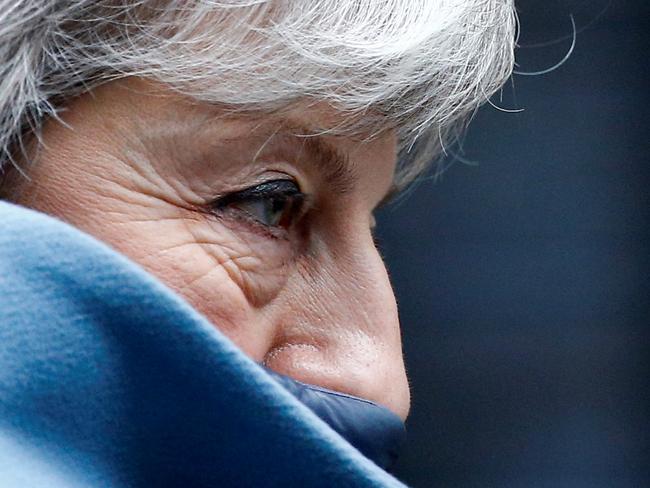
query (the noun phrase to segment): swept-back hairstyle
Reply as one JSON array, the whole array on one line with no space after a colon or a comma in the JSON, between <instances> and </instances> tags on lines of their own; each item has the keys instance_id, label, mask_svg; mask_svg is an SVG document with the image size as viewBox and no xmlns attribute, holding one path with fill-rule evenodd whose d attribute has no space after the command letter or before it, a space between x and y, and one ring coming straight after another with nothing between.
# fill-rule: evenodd
<instances>
[{"instance_id":1,"label":"swept-back hairstyle","mask_svg":"<svg viewBox=\"0 0 650 488\"><path fill-rule=\"evenodd\" d=\"M347 116L341 125L330 130L373 132L388 127L398 129L403 175L416 173L435 156L448 136L511 76L516 25L513 0L33 0L0 0L0 172L21 155L25 141L37 136L43 121L65 107L67 100L107 81L135 75L150 78L202 101L219 104L232 110L278 110L298 101L313 100L330 103Z\"/></svg>"}]
</instances>

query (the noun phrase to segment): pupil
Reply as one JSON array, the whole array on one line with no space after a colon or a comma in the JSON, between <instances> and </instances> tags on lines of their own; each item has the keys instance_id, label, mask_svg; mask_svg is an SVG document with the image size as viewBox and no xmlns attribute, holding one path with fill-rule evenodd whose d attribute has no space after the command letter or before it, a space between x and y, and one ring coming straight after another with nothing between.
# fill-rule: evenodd
<instances>
[{"instance_id":1,"label":"pupil","mask_svg":"<svg viewBox=\"0 0 650 488\"><path fill-rule=\"evenodd\" d=\"M280 211L284 208L286 200L284 199L274 199L272 203L272 209L274 213Z\"/></svg>"},{"instance_id":2,"label":"pupil","mask_svg":"<svg viewBox=\"0 0 650 488\"><path fill-rule=\"evenodd\" d=\"M287 206L289 198L284 196L282 197L274 198L271 202L271 217L269 220L273 223L270 225L285 225L289 223L286 220L286 214Z\"/></svg>"}]
</instances>

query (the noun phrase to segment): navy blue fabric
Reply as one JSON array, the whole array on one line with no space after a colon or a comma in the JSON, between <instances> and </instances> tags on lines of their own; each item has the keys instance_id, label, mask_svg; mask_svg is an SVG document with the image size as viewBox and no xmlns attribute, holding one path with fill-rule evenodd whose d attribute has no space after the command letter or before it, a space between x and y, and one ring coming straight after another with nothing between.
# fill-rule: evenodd
<instances>
[{"instance_id":1,"label":"navy blue fabric","mask_svg":"<svg viewBox=\"0 0 650 488\"><path fill-rule=\"evenodd\" d=\"M390 472L397 460L400 451L406 437L405 426L401 418L386 408L368 400L317 386L303 383L286 376L267 370L280 384L302 403L308 407L337 432L376 464Z\"/></svg>"},{"instance_id":2,"label":"navy blue fabric","mask_svg":"<svg viewBox=\"0 0 650 488\"><path fill-rule=\"evenodd\" d=\"M361 454L242 353L211 324L174 293L130 261L94 239L48 216L0 201L0 486L94 487L321 486L404 486Z\"/></svg>"}]
</instances>

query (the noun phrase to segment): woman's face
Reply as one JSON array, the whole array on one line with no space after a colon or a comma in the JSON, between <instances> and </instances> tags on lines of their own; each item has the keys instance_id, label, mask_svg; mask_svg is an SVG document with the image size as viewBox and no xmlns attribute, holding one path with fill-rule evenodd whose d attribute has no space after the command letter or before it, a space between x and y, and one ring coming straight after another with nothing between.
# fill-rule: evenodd
<instances>
[{"instance_id":1,"label":"woman's face","mask_svg":"<svg viewBox=\"0 0 650 488\"><path fill-rule=\"evenodd\" d=\"M298 107L281 115L226 117L219 109L194 102L142 80L111 83L72 102L62 117L69 127L50 121L44 129L43 144L29 173L31 181L22 183L15 195L18 202L56 216L93 235L127 255L180 294L253 359L293 378L374 400L405 418L409 407L409 393L402 358L396 304L384 264L375 247L371 231L374 209L391 189L396 159L396 139L390 131L368 142L333 136L304 136L320 127L336 125L337 113L329 107Z\"/></svg>"}]
</instances>

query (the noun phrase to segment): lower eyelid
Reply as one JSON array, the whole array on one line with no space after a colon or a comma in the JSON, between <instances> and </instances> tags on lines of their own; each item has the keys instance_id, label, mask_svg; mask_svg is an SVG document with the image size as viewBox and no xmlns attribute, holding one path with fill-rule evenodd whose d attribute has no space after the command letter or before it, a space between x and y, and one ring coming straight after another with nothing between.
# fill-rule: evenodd
<instances>
[{"instance_id":1,"label":"lower eyelid","mask_svg":"<svg viewBox=\"0 0 650 488\"><path fill-rule=\"evenodd\" d=\"M274 227L265 224L257 219L249 213L244 210L238 209L231 207L224 207L222 208L209 208L205 213L211 217L230 227L237 227L247 233L252 232L256 234L275 239L285 240L289 240L290 236L290 230L284 228L279 226Z\"/></svg>"}]
</instances>

